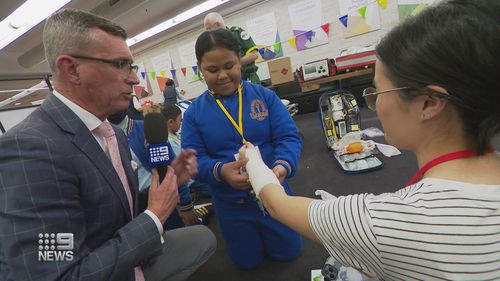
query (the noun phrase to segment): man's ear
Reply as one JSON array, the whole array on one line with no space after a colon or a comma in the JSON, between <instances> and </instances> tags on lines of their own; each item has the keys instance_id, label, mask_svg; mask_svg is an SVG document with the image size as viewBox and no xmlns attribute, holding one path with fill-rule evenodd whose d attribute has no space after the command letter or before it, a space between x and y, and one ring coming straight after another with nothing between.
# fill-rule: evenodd
<instances>
[{"instance_id":1,"label":"man's ear","mask_svg":"<svg viewBox=\"0 0 500 281\"><path fill-rule=\"evenodd\" d=\"M56 60L56 67L58 68L59 72L59 77L65 77L65 79L76 84L80 84L81 82L77 67L78 66L74 59L72 57L65 55L60 55Z\"/></svg>"},{"instance_id":2,"label":"man's ear","mask_svg":"<svg viewBox=\"0 0 500 281\"><path fill-rule=\"evenodd\" d=\"M439 114L443 111L449 101L446 99L433 96L423 95L424 101L422 104L422 111L421 120L426 120L430 119ZM431 91L437 93L437 94L448 95L447 90L442 87L434 85L428 85L427 88Z\"/></svg>"}]
</instances>

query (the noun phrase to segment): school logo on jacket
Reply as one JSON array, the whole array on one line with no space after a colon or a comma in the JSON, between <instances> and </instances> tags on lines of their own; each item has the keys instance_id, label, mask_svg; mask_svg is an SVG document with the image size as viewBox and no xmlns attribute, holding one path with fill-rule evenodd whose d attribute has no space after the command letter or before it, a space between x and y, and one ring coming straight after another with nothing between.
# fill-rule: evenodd
<instances>
[{"instance_id":1,"label":"school logo on jacket","mask_svg":"<svg viewBox=\"0 0 500 281\"><path fill-rule=\"evenodd\" d=\"M251 106L250 111L251 111L250 115L252 119L260 121L264 120L268 115L269 114L268 110L264 104L260 99L254 99L253 101L252 99Z\"/></svg>"}]
</instances>

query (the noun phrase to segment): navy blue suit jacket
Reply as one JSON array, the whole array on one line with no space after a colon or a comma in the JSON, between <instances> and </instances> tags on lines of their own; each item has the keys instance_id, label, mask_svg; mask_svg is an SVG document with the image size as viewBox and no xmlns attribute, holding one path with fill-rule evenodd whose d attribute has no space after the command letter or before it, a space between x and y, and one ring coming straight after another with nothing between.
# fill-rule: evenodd
<instances>
[{"instance_id":1,"label":"navy blue suit jacket","mask_svg":"<svg viewBox=\"0 0 500 281\"><path fill-rule=\"evenodd\" d=\"M160 234L154 222L148 215L143 213L134 218L131 217L125 192L118 176L110 161L84 123L65 105L50 93L44 103L24 120L0 138L0 280L134 280L133 268L146 260L161 247ZM74 237L73 258L47 258L45 246L58 245L57 241L45 240L45 234L55 235L59 233L72 233ZM120 152L134 200L137 202L137 180L131 168L131 157L126 138L121 130L115 127Z\"/></svg>"}]
</instances>

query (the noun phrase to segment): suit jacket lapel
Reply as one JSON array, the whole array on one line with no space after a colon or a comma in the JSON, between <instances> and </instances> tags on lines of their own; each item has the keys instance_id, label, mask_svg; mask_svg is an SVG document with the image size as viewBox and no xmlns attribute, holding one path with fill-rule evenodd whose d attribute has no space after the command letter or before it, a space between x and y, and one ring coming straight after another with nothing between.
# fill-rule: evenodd
<instances>
[{"instance_id":1,"label":"suit jacket lapel","mask_svg":"<svg viewBox=\"0 0 500 281\"><path fill-rule=\"evenodd\" d=\"M130 148L127 142L125 137L122 137L122 132L120 128L114 127L118 142L120 155L124 169L126 174L134 204L134 217L136 213L138 205L137 197L138 191L138 180L135 173L132 169L132 166L129 160L131 157L130 152Z\"/></svg>"},{"instance_id":2,"label":"suit jacket lapel","mask_svg":"<svg viewBox=\"0 0 500 281\"><path fill-rule=\"evenodd\" d=\"M108 183L120 201L128 220L132 218L127 198L122 184L116 171L111 162L94 137L78 116L65 105L61 101L51 94L49 94L42 105L42 110L46 111L46 112L61 129L70 135L73 135L72 141L89 159L101 173ZM120 146L120 153L123 155L122 151L124 147ZM126 167L127 178L129 176L129 172ZM129 183L131 182L129 178Z\"/></svg>"}]
</instances>

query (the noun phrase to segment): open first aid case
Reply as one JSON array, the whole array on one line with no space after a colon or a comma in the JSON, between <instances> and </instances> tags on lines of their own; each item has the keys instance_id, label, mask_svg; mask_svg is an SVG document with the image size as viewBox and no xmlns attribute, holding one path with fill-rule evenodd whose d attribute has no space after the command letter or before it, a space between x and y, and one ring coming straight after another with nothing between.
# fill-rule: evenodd
<instances>
[{"instance_id":1,"label":"open first aid case","mask_svg":"<svg viewBox=\"0 0 500 281\"><path fill-rule=\"evenodd\" d=\"M348 173L361 173L382 168L382 163L372 152L375 147L375 143L370 140L365 140L361 138L360 110L354 96L347 91L337 91L324 93L319 99L319 111L321 124L325 135L327 147L341 169Z\"/></svg>"}]
</instances>

